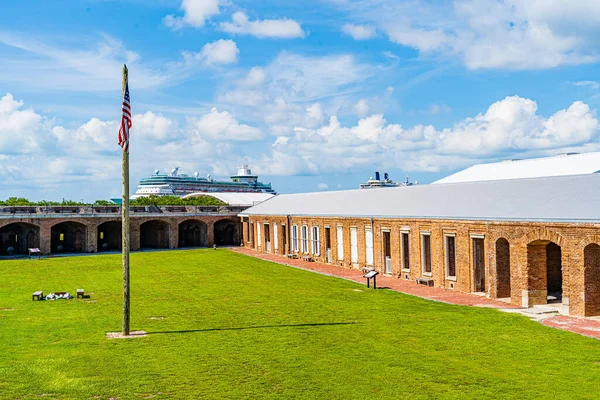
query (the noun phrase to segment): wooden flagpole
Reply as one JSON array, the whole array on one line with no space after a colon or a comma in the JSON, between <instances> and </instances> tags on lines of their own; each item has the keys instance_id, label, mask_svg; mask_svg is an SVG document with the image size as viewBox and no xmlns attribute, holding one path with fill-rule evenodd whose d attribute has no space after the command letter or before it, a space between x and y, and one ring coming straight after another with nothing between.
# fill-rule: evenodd
<instances>
[{"instance_id":1,"label":"wooden flagpole","mask_svg":"<svg viewBox=\"0 0 600 400\"><path fill-rule=\"evenodd\" d=\"M122 213L122 258L123 280L123 307L122 330L122 335L127 336L130 334L130 254L130 229L129 206L129 147L127 150L122 152L122 205L121 209ZM126 85L128 81L128 69L124 64L122 76L122 96L124 99Z\"/></svg>"}]
</instances>

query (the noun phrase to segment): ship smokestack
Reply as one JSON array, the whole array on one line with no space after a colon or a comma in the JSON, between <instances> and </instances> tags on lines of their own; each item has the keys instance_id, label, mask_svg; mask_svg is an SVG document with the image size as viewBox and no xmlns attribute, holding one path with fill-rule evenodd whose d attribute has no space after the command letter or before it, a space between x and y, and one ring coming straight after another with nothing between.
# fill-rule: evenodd
<instances>
[{"instance_id":1,"label":"ship smokestack","mask_svg":"<svg viewBox=\"0 0 600 400\"><path fill-rule=\"evenodd\" d=\"M380 179L380 175L379 171L376 171L375 174L375 180L379 181Z\"/></svg>"}]
</instances>

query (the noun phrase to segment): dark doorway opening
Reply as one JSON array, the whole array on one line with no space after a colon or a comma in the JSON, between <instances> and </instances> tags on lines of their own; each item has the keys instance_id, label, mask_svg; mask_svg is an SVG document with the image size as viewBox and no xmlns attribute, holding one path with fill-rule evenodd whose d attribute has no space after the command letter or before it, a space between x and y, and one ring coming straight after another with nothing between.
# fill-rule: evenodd
<instances>
[{"instance_id":1,"label":"dark doorway opening","mask_svg":"<svg viewBox=\"0 0 600 400\"><path fill-rule=\"evenodd\" d=\"M282 243L284 253L290 252L289 251L289 249L287 247L287 234L286 225L281 225Z\"/></svg>"},{"instance_id":2,"label":"dark doorway opening","mask_svg":"<svg viewBox=\"0 0 600 400\"><path fill-rule=\"evenodd\" d=\"M324 236L325 243L326 257L326 261L327 263L331 263L331 238L330 227L325 227L325 238Z\"/></svg>"},{"instance_id":3,"label":"dark doorway opening","mask_svg":"<svg viewBox=\"0 0 600 400\"><path fill-rule=\"evenodd\" d=\"M508 240L501 238L496 241L496 279L497 283L496 290L496 296L499 298L507 298L511 296L511 287L510 264L510 246Z\"/></svg>"},{"instance_id":4,"label":"dark doorway opening","mask_svg":"<svg viewBox=\"0 0 600 400\"><path fill-rule=\"evenodd\" d=\"M97 248L99 252L110 251L120 251L122 248L122 235L121 222L115 221L110 221L101 224L98 226L97 243Z\"/></svg>"},{"instance_id":5,"label":"dark doorway opening","mask_svg":"<svg viewBox=\"0 0 600 400\"><path fill-rule=\"evenodd\" d=\"M239 238L237 232L237 228L238 224L234 221L230 220L219 220L214 225L214 238L215 244L221 246L228 245L232 245L239 244ZM258 229L260 229L260 225L258 225Z\"/></svg>"},{"instance_id":6,"label":"dark doorway opening","mask_svg":"<svg viewBox=\"0 0 600 400\"><path fill-rule=\"evenodd\" d=\"M0 255L27 255L29 248L40 248L40 228L34 225L26 223L12 223L0 228Z\"/></svg>"},{"instance_id":7,"label":"dark doorway opening","mask_svg":"<svg viewBox=\"0 0 600 400\"><path fill-rule=\"evenodd\" d=\"M170 225L164 221L153 220L141 224L140 229L140 240L141 248L156 249L163 249L170 248Z\"/></svg>"},{"instance_id":8,"label":"dark doorway opening","mask_svg":"<svg viewBox=\"0 0 600 400\"><path fill-rule=\"evenodd\" d=\"M557 303L562 302L562 260L561 248L557 244L552 242L539 240L532 242L527 245L527 271L528 285L527 290L528 298L527 302L529 306L540 304Z\"/></svg>"},{"instance_id":9,"label":"dark doorway opening","mask_svg":"<svg viewBox=\"0 0 600 400\"><path fill-rule=\"evenodd\" d=\"M546 272L547 280L548 302L562 302L562 273L561 252L561 248L557 244L550 242L546 247L546 253L547 267Z\"/></svg>"},{"instance_id":10,"label":"dark doorway opening","mask_svg":"<svg viewBox=\"0 0 600 400\"><path fill-rule=\"evenodd\" d=\"M584 285L585 289L584 293L585 305L585 316L596 316L600 315L600 246L597 244L589 244L584 249Z\"/></svg>"},{"instance_id":11,"label":"dark doorway opening","mask_svg":"<svg viewBox=\"0 0 600 400\"><path fill-rule=\"evenodd\" d=\"M384 231L382 232L383 236L383 244L384 258L385 270L386 274L392 274L392 270L391 249L391 236L390 231Z\"/></svg>"},{"instance_id":12,"label":"dark doorway opening","mask_svg":"<svg viewBox=\"0 0 600 400\"><path fill-rule=\"evenodd\" d=\"M484 239L478 238L472 238L473 248L473 254L474 276L474 292L486 292L486 281L484 247Z\"/></svg>"},{"instance_id":13,"label":"dark doorway opening","mask_svg":"<svg viewBox=\"0 0 600 400\"><path fill-rule=\"evenodd\" d=\"M189 220L182 222L179 226L179 248L192 247L207 247L207 226L204 222L196 220Z\"/></svg>"},{"instance_id":14,"label":"dark doorway opening","mask_svg":"<svg viewBox=\"0 0 600 400\"><path fill-rule=\"evenodd\" d=\"M264 224L264 247L267 252L271 252L271 242L270 229L270 225L268 224Z\"/></svg>"},{"instance_id":15,"label":"dark doorway opening","mask_svg":"<svg viewBox=\"0 0 600 400\"><path fill-rule=\"evenodd\" d=\"M80 223L69 221L54 225L51 229L51 253L77 253L86 251L87 247L87 227Z\"/></svg>"}]
</instances>

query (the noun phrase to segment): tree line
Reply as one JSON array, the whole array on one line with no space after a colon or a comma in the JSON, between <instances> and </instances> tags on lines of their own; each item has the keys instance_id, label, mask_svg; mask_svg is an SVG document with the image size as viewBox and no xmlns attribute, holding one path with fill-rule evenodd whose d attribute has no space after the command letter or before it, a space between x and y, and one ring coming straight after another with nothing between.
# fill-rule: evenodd
<instances>
[{"instance_id":1,"label":"tree line","mask_svg":"<svg viewBox=\"0 0 600 400\"><path fill-rule=\"evenodd\" d=\"M130 201L130 205L135 206L164 206L179 205L202 206L219 206L227 204L211 196L204 196L188 198L184 199L177 196L154 196L142 197ZM38 201L31 201L26 198L18 197L11 197L5 200L0 200L0 206L93 206L112 206L116 205L114 202L106 200L97 200L93 203L89 203L63 199L61 202L44 200Z\"/></svg>"}]
</instances>

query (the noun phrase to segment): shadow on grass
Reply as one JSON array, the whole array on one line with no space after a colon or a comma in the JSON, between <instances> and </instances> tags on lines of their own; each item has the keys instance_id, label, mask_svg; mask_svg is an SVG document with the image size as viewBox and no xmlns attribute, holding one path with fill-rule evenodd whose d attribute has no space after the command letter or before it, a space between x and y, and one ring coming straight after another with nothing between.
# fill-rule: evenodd
<instances>
[{"instance_id":1,"label":"shadow on grass","mask_svg":"<svg viewBox=\"0 0 600 400\"><path fill-rule=\"evenodd\" d=\"M330 323L315 323L299 324L277 325L252 326L244 327L215 328L191 330L169 331L151 332L147 332L147 335L158 334L169 334L192 333L197 333L219 331L234 331L254 329L286 328L303 327L333 326L342 325L352 325L357 323L355 322L334 322Z\"/></svg>"}]
</instances>

